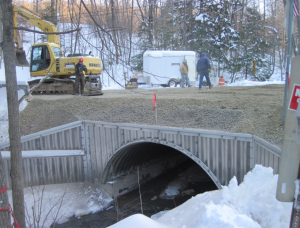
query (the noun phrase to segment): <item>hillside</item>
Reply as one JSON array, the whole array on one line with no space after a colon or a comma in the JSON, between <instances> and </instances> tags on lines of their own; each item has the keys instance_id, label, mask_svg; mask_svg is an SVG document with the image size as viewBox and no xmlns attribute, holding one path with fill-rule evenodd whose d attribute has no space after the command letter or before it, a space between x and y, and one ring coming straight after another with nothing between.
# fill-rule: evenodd
<instances>
[{"instance_id":1,"label":"hillside","mask_svg":"<svg viewBox=\"0 0 300 228\"><path fill-rule=\"evenodd\" d=\"M283 128L281 124L284 89L284 85L269 85L265 86L253 86L233 87L229 86L221 87L214 87L210 91L207 87L199 91L196 87L186 88L161 88L145 90L144 89L132 90L104 90L104 95L100 96L88 97L65 95L57 95L49 96L45 95L33 96L27 106L20 114L20 126L22 136L79 120L90 120L121 123L130 123L148 125L156 125L155 120L155 111L152 111L154 105L152 101L154 92L156 93L158 109L158 121L157 125L162 126L213 130L220 131L254 134L277 146L281 147L283 135Z\"/></svg>"}]
</instances>

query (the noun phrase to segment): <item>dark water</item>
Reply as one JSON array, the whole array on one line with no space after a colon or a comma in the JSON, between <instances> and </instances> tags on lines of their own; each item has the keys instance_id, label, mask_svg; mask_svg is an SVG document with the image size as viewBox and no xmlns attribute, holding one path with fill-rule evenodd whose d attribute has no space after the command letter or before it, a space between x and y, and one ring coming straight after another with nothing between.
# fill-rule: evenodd
<instances>
[{"instance_id":1,"label":"dark water","mask_svg":"<svg viewBox=\"0 0 300 228\"><path fill-rule=\"evenodd\" d=\"M66 223L54 225L57 228L104 228L113 224L131 215L138 213L142 213L148 217L161 211L173 209L185 202L192 197L191 195L181 196L177 196L173 199L164 199L150 200L155 196L159 196L168 183L185 175L182 179L189 180L187 187L184 189L192 189L196 192L194 195L208 191L215 190L217 189L214 183L210 180L205 172L197 165L192 160L174 168L150 181L140 186L142 202L142 211L141 207L139 189L133 191L123 196L117 198L117 199L113 204L111 209L81 217L80 219L73 217ZM190 169L192 166L193 172L188 174L184 172L189 168ZM201 176L201 179L197 178Z\"/></svg>"}]
</instances>

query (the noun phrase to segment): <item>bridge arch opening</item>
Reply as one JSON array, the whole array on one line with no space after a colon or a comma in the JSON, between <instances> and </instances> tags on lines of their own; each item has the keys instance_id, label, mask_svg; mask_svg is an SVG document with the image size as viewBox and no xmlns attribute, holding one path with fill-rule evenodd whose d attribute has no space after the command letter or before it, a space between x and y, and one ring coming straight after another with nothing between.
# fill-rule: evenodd
<instances>
[{"instance_id":1,"label":"bridge arch opening","mask_svg":"<svg viewBox=\"0 0 300 228\"><path fill-rule=\"evenodd\" d=\"M137 188L138 184L142 184L184 163L190 162L188 166L195 166L199 168L194 169L195 174L200 176L204 181L212 181L215 185L215 189L220 189L221 185L216 177L207 167L203 162L190 152L174 144L167 142L163 143L158 143L146 141L138 141L129 143L117 150L107 163L102 175L102 185L112 185L111 189L107 188L105 189L113 196L117 196L125 194Z\"/></svg>"}]
</instances>

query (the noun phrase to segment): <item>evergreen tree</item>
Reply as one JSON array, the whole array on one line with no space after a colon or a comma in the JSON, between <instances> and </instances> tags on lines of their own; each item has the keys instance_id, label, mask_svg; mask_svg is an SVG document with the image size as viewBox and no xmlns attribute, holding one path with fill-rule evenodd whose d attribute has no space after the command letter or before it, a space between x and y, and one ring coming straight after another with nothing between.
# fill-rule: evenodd
<instances>
[{"instance_id":1,"label":"evergreen tree","mask_svg":"<svg viewBox=\"0 0 300 228\"><path fill-rule=\"evenodd\" d=\"M197 39L193 39L192 46L193 49L200 53L206 53L210 56L211 60L218 62L218 67L220 71L221 63L226 63L228 69L233 69L237 66L230 66L231 63L227 56L229 51L234 51L237 47L237 43L239 39L238 32L234 29L230 19L229 8L230 10L230 4L227 0L219 2L214 2L204 6L203 5L198 7L198 12L195 17L195 28L193 31L193 37L198 37Z\"/></svg>"},{"instance_id":2,"label":"evergreen tree","mask_svg":"<svg viewBox=\"0 0 300 228\"><path fill-rule=\"evenodd\" d=\"M263 59L261 51L262 49L266 50L269 48L269 44L264 40L262 38L261 33L263 26L262 16L256 9L247 7L245 14L245 20L244 25L240 33L241 38L240 57L240 63L242 67L242 71L246 79L250 75L252 79L261 80L259 81L264 81L270 77L268 67L270 63L269 60ZM253 61L255 61L255 72L253 72Z\"/></svg>"}]
</instances>

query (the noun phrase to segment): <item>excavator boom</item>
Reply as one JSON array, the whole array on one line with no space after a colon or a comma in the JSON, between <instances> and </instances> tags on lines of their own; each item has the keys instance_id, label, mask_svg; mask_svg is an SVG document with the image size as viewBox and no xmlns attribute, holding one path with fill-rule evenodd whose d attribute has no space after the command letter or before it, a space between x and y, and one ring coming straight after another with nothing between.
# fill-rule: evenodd
<instances>
[{"instance_id":1,"label":"excavator boom","mask_svg":"<svg viewBox=\"0 0 300 228\"><path fill-rule=\"evenodd\" d=\"M16 18L16 14L17 15L23 18L30 23L35 26L42 30L44 32L49 32L47 33L57 32L57 28L56 27L53 23L46 20L45 18L31 10L20 4L14 1L13 2L13 6L14 18ZM55 34L48 34L47 37L49 43L55 43L59 45L60 45L60 42L59 35ZM22 45L19 42L18 45ZM16 38L15 36L15 40L16 42Z\"/></svg>"}]
</instances>

